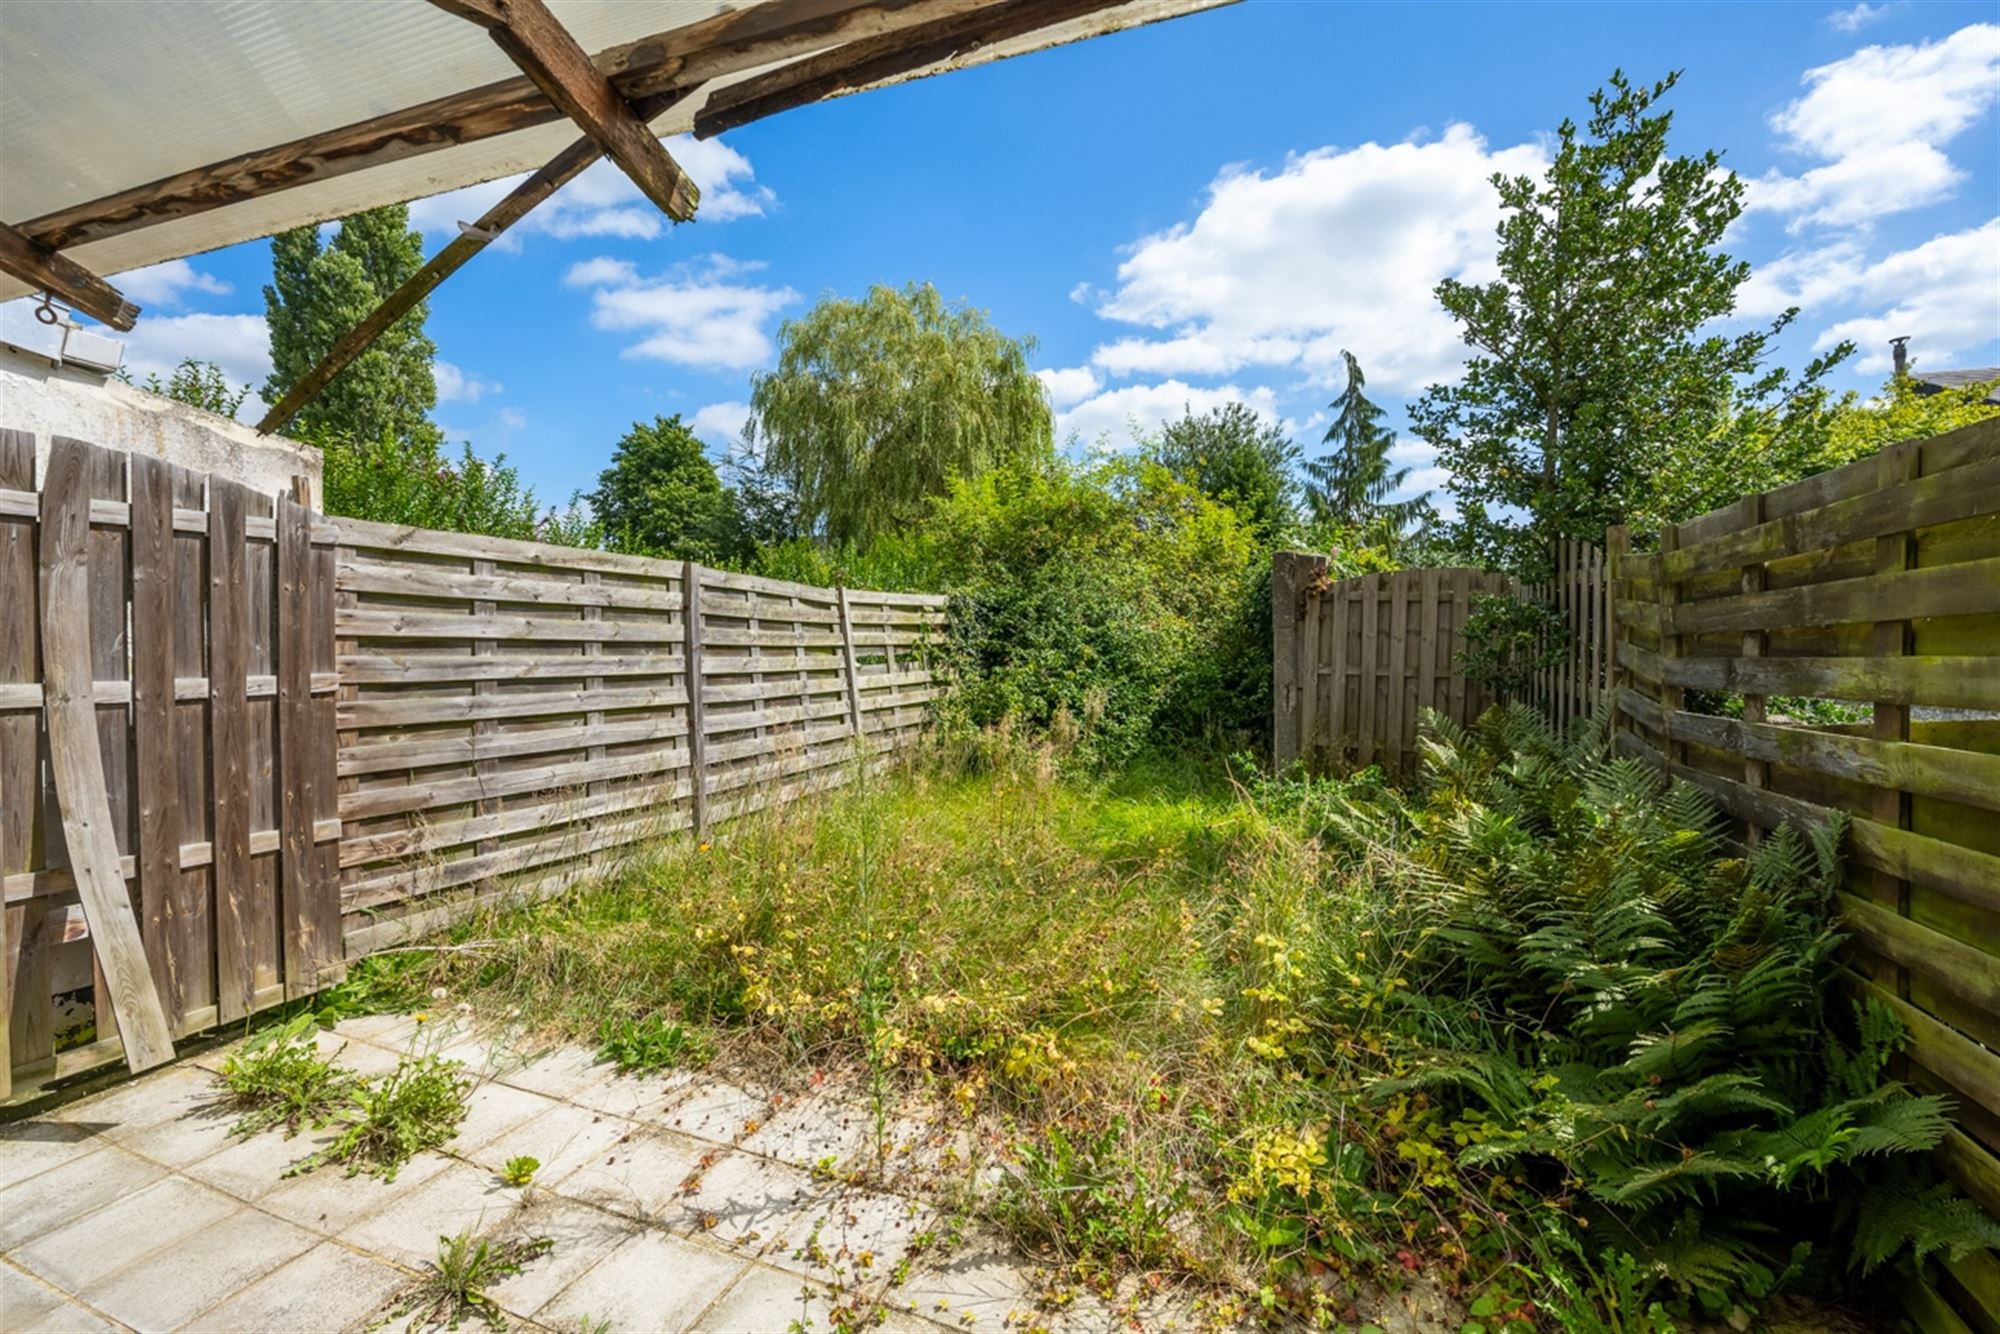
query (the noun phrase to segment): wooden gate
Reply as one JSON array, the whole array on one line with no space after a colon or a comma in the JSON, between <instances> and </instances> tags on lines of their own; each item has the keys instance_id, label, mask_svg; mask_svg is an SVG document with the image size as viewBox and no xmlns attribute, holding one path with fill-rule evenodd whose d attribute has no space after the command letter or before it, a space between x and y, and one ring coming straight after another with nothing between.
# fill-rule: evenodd
<instances>
[{"instance_id":1,"label":"wooden gate","mask_svg":"<svg viewBox=\"0 0 2000 1334\"><path fill-rule=\"evenodd\" d=\"M306 506L146 458L57 437L37 486L33 436L0 430L0 884L5 884L4 986L0 986L0 1098L120 1054L134 1071L168 1060L173 1038L328 985L341 969L334 738L333 546Z\"/></svg>"}]
</instances>

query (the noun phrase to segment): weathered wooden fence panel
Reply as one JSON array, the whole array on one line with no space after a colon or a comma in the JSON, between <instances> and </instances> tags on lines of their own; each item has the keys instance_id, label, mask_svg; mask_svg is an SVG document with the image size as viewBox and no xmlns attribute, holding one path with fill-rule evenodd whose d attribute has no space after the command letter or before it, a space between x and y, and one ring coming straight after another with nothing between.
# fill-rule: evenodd
<instances>
[{"instance_id":1,"label":"weathered wooden fence panel","mask_svg":"<svg viewBox=\"0 0 2000 1334\"><path fill-rule=\"evenodd\" d=\"M1375 764L1402 771L1413 763L1420 711L1429 707L1461 723L1471 721L1492 702L1488 691L1464 673L1465 622L1475 597L1505 593L1513 586L1506 577L1468 568L1440 568L1371 574L1338 581L1325 580L1325 557L1283 552L1276 557L1273 581L1274 673L1274 758L1280 766L1302 759L1316 769Z\"/></svg>"},{"instance_id":2,"label":"weathered wooden fence panel","mask_svg":"<svg viewBox=\"0 0 2000 1334\"><path fill-rule=\"evenodd\" d=\"M357 956L496 902L550 894L627 850L674 830L696 830L849 778L857 750L876 757L913 740L937 691L929 654L944 620L942 597L821 588L632 556L330 518L336 536L339 869L346 952Z\"/></svg>"},{"instance_id":3,"label":"weathered wooden fence panel","mask_svg":"<svg viewBox=\"0 0 2000 1334\"><path fill-rule=\"evenodd\" d=\"M317 797L315 774L333 771L332 732L313 727L314 711L331 708L331 556L305 508L144 458L57 438L42 477L35 477L33 436L0 431L0 875L6 919L0 1095L20 1096L53 1079L119 1059L138 1069L170 1057L172 1039L318 988L339 975L341 954L331 866L338 825Z\"/></svg>"},{"instance_id":4,"label":"weathered wooden fence panel","mask_svg":"<svg viewBox=\"0 0 2000 1334\"><path fill-rule=\"evenodd\" d=\"M323 988L355 957L507 897L549 894L662 833L712 824L840 782L916 739L940 686L932 661L945 610L942 597L819 588L629 556L338 519L154 460L58 440L39 480L32 436L0 430L0 885L4 885L4 985L0 985L0 1100L121 1058L136 1069L170 1056L172 1039Z\"/></svg>"},{"instance_id":5,"label":"weathered wooden fence panel","mask_svg":"<svg viewBox=\"0 0 2000 1334\"><path fill-rule=\"evenodd\" d=\"M1817 821L1834 809L1851 816L1848 886L1842 897L1859 984L1902 1015L1912 1035L1911 1082L1954 1098L1958 1125L1943 1151L1952 1175L1995 1216L2000 1216L2000 871L2000 421L1988 421L1935 438L1891 447L1877 456L1663 530L1655 553L1630 554L1627 534L1612 534L1619 751L1643 756L1710 793L1755 836L1782 822ZM1829 727L1785 726L1786 696L1846 701L1866 710L1867 722ZM1968 1291L2000 1278L1990 1256L1978 1255L1959 1277ZM1690 709L1690 691L1741 695L1741 717L1718 716L1714 697Z\"/></svg>"},{"instance_id":6,"label":"weathered wooden fence panel","mask_svg":"<svg viewBox=\"0 0 2000 1334\"><path fill-rule=\"evenodd\" d=\"M1560 626L1547 634L1537 648L1544 665L1539 665L1521 695L1522 701L1539 709L1560 734L1593 715L1603 701L1610 674L1611 613L1604 552L1597 546L1569 538L1557 542L1553 575L1549 582L1524 585L1518 595L1551 608L1560 618Z\"/></svg>"}]
</instances>

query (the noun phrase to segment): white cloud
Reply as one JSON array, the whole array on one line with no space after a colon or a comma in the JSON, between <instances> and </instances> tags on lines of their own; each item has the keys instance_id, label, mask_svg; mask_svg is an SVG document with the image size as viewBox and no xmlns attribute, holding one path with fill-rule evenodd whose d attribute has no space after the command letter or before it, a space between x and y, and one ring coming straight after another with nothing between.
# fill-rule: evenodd
<instances>
[{"instance_id":1,"label":"white cloud","mask_svg":"<svg viewBox=\"0 0 2000 1334\"><path fill-rule=\"evenodd\" d=\"M650 241L672 224L609 160L599 160L539 206L494 243L498 248L518 250L523 233L536 232L560 238L607 237ZM663 142L702 191L696 219L710 224L764 214L777 200L772 190L754 183L754 168L739 152L716 140L700 141L684 134ZM473 222L527 177L525 173L411 202L411 224L429 236L456 237L458 222Z\"/></svg>"},{"instance_id":2,"label":"white cloud","mask_svg":"<svg viewBox=\"0 0 2000 1334\"><path fill-rule=\"evenodd\" d=\"M1789 215L1792 231L1808 225L1863 226L1882 215L1924 207L1950 196L1965 176L1942 151L1944 146L1983 117L2000 94L2000 24L1970 24L1940 41L1912 45L1867 46L1840 60L1808 70L1802 77L1808 91L1772 116L1771 123L1791 150L1824 162L1794 177L1775 171L1750 184L1748 207Z\"/></svg>"},{"instance_id":3,"label":"white cloud","mask_svg":"<svg viewBox=\"0 0 2000 1334\"><path fill-rule=\"evenodd\" d=\"M734 400L706 405L696 411L688 421L690 429L703 440L725 448L734 444L739 440L750 413L749 405Z\"/></svg>"},{"instance_id":4,"label":"white cloud","mask_svg":"<svg viewBox=\"0 0 2000 1334\"><path fill-rule=\"evenodd\" d=\"M1099 376L1086 365L1072 368L1046 368L1035 372L1043 384L1052 405L1059 409L1073 405L1097 391L1102 386Z\"/></svg>"},{"instance_id":5,"label":"white cloud","mask_svg":"<svg viewBox=\"0 0 2000 1334\"><path fill-rule=\"evenodd\" d=\"M773 348L765 327L776 312L799 298L791 288L732 283L727 279L751 269L724 256L711 256L696 264L681 267L673 274L649 281L625 274L607 274L593 292L592 324L602 330L642 332L644 336L623 351L626 357L650 358L695 366L742 370L764 364Z\"/></svg>"},{"instance_id":6,"label":"white cloud","mask_svg":"<svg viewBox=\"0 0 2000 1334\"><path fill-rule=\"evenodd\" d=\"M503 407L498 414L498 420L506 429L518 431L526 427L528 423L526 415L518 409L511 407Z\"/></svg>"},{"instance_id":7,"label":"white cloud","mask_svg":"<svg viewBox=\"0 0 2000 1334\"><path fill-rule=\"evenodd\" d=\"M1853 290L1863 266L1861 248L1853 240L1842 240L1814 249L1790 252L1755 267L1737 295L1736 314L1750 318L1769 318L1795 306L1809 312Z\"/></svg>"},{"instance_id":8,"label":"white cloud","mask_svg":"<svg viewBox=\"0 0 2000 1334\"><path fill-rule=\"evenodd\" d=\"M1843 294L1871 311L1828 326L1816 339L1815 349L1823 350L1846 338L1855 342L1861 350L1857 370L1883 374L1893 365L1888 339L1910 334L1913 360L1941 370L1963 353L1990 346L2000 335L2000 217L1974 228L1941 236L1863 267L1857 265Z\"/></svg>"},{"instance_id":9,"label":"white cloud","mask_svg":"<svg viewBox=\"0 0 2000 1334\"><path fill-rule=\"evenodd\" d=\"M1493 151L1470 126L1454 124L1436 141L1321 149L1291 158L1277 173L1226 169L1210 187L1208 201L1194 220L1139 240L1119 268L1119 287L1096 307L1102 316L1159 330L1163 337L1120 339L1097 349L1092 362L1112 374L1227 374L1246 366L1297 366L1320 386L1342 382L1341 348L1356 350L1376 387L1407 391L1456 373L1465 355L1456 324L1436 305L1432 289L1446 276L1480 281L1493 276L1499 206L1491 175L1538 172L1547 161L1540 145L1529 144Z\"/></svg>"},{"instance_id":10,"label":"white cloud","mask_svg":"<svg viewBox=\"0 0 2000 1334\"><path fill-rule=\"evenodd\" d=\"M116 275L111 280L130 300L142 306L180 306L184 292L199 292L214 295L227 295L233 291L231 284L212 275L195 269L186 259L178 259Z\"/></svg>"},{"instance_id":11,"label":"white cloud","mask_svg":"<svg viewBox=\"0 0 2000 1334\"><path fill-rule=\"evenodd\" d=\"M1272 389L1261 386L1245 390L1233 384L1212 388L1192 386L1175 378L1160 383L1126 385L1095 395L1056 415L1055 431L1058 441L1067 442L1073 435L1090 447L1116 451L1132 448L1138 435L1149 433L1190 411L1200 414L1232 402L1243 402L1268 421L1281 424Z\"/></svg>"},{"instance_id":12,"label":"white cloud","mask_svg":"<svg viewBox=\"0 0 2000 1334\"><path fill-rule=\"evenodd\" d=\"M637 277L636 267L630 262L603 256L599 256L572 264L565 274L562 282L567 286L595 286L634 282Z\"/></svg>"},{"instance_id":13,"label":"white cloud","mask_svg":"<svg viewBox=\"0 0 2000 1334\"><path fill-rule=\"evenodd\" d=\"M120 336L126 345L125 363L136 381L143 383L150 373L166 380L181 361L188 358L216 363L233 388L248 386L253 390L237 413L240 419L254 421L262 417L265 406L254 391L270 374L268 328L263 315L194 313L169 316L142 316L132 330Z\"/></svg>"},{"instance_id":14,"label":"white cloud","mask_svg":"<svg viewBox=\"0 0 2000 1334\"><path fill-rule=\"evenodd\" d=\"M1826 16L1826 22L1838 31L1851 34L1885 17L1893 7L1889 4L1871 4L1864 0L1848 8L1836 10Z\"/></svg>"},{"instance_id":15,"label":"white cloud","mask_svg":"<svg viewBox=\"0 0 2000 1334\"><path fill-rule=\"evenodd\" d=\"M464 402L475 403L488 394L499 394L503 388L501 384L464 371L453 363L440 360L432 362L439 402Z\"/></svg>"}]
</instances>

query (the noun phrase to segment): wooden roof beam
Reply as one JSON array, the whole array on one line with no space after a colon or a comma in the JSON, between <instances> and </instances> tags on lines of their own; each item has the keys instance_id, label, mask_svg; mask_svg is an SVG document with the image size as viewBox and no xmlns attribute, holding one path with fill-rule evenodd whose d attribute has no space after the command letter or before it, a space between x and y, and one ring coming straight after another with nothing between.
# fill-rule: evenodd
<instances>
[{"instance_id":1,"label":"wooden roof beam","mask_svg":"<svg viewBox=\"0 0 2000 1334\"><path fill-rule=\"evenodd\" d=\"M51 212L16 226L46 249L65 249L383 164L558 121L565 114L524 76L453 94L356 123L243 154ZM627 99L688 90L710 80L920 25L944 15L993 6L1007 0L787 0L726 13L600 52L592 62Z\"/></svg>"},{"instance_id":2,"label":"wooden roof beam","mask_svg":"<svg viewBox=\"0 0 2000 1334\"><path fill-rule=\"evenodd\" d=\"M500 235L603 155L600 146L587 135L574 143L514 189L433 256L351 330L341 337L308 373L299 380L256 426L261 435L283 428L379 336ZM643 118L651 119L687 95L683 93L666 93L642 99L633 107Z\"/></svg>"},{"instance_id":3,"label":"wooden roof beam","mask_svg":"<svg viewBox=\"0 0 2000 1334\"><path fill-rule=\"evenodd\" d=\"M1113 7L1122 0L1011 0L1003 5L966 9L911 27L851 42L715 91L695 118L695 136L704 139L780 112L878 85L954 58L976 48L1011 39Z\"/></svg>"},{"instance_id":4,"label":"wooden roof beam","mask_svg":"<svg viewBox=\"0 0 2000 1334\"><path fill-rule=\"evenodd\" d=\"M678 223L694 219L700 190L621 94L541 0L431 0L437 7L479 24L553 104L559 107L622 169L646 197Z\"/></svg>"},{"instance_id":5,"label":"wooden roof beam","mask_svg":"<svg viewBox=\"0 0 2000 1334\"><path fill-rule=\"evenodd\" d=\"M0 224L0 270L63 300L76 308L121 331L132 329L141 308L127 301L118 289L74 261L38 243L15 228Z\"/></svg>"}]
</instances>

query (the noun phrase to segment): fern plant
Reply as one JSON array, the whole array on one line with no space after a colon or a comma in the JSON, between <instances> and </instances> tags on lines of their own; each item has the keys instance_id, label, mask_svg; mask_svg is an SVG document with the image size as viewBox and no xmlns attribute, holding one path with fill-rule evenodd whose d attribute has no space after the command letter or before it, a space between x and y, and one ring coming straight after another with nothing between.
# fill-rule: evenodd
<instances>
[{"instance_id":1,"label":"fern plant","mask_svg":"<svg viewBox=\"0 0 2000 1334\"><path fill-rule=\"evenodd\" d=\"M1839 940L1830 913L1842 826L1777 830L1744 856L1731 855L1716 811L1701 793L1629 759L1606 759L1600 732L1564 744L1527 708L1494 709L1469 731L1428 717L1417 793L1346 803L1329 818L1330 837L1384 874L1420 940L1411 1005L1433 1011L1422 1032L1484 1033L1483 1045L1416 1052L1411 1073L1376 1084L1377 1094L1424 1089L1451 1109L1471 1132L1458 1161L1529 1174L1586 1221L1593 1248L1635 1255L1653 1278L1714 1302L1769 1285L1802 1227L1831 1215L1849 1226L1854 1266L1992 1243L2000 1234L1975 1208L1947 1209L1908 1161L1938 1143L1948 1127L1943 1103L1884 1080L1885 1062L1904 1041L1896 1016L1878 1003L1855 1005L1851 1024L1829 1004Z\"/></svg>"}]
</instances>

